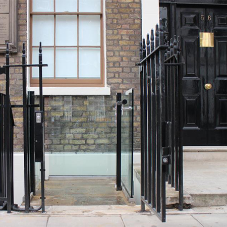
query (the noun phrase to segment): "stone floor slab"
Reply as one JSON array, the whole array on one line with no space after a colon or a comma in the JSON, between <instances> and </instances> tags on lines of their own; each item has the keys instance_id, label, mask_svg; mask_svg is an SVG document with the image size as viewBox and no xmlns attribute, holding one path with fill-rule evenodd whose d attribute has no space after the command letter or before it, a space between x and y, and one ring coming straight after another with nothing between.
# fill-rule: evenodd
<instances>
[{"instance_id":1,"label":"stone floor slab","mask_svg":"<svg viewBox=\"0 0 227 227\"><path fill-rule=\"evenodd\" d=\"M0 226L3 227L39 227L46 227L47 222L48 218L49 217L33 217L35 216L30 217L19 215L21 216L3 215L5 216L0 216Z\"/></svg>"},{"instance_id":2,"label":"stone floor slab","mask_svg":"<svg viewBox=\"0 0 227 227\"><path fill-rule=\"evenodd\" d=\"M190 215L171 215L167 216L167 221L166 223L162 223L155 215L122 215L122 217L125 227L171 227L204 227Z\"/></svg>"},{"instance_id":3,"label":"stone floor slab","mask_svg":"<svg viewBox=\"0 0 227 227\"><path fill-rule=\"evenodd\" d=\"M121 217L50 217L48 223L47 227L91 227L124 227Z\"/></svg>"},{"instance_id":4,"label":"stone floor slab","mask_svg":"<svg viewBox=\"0 0 227 227\"><path fill-rule=\"evenodd\" d=\"M52 215L115 215L128 214L132 214L139 213L140 211L140 206L125 206L127 205L122 206L114 205L115 206L103 205L101 206L56 206L48 207L47 210L47 214Z\"/></svg>"},{"instance_id":5,"label":"stone floor slab","mask_svg":"<svg viewBox=\"0 0 227 227\"><path fill-rule=\"evenodd\" d=\"M227 214L197 214L192 216L201 223L203 227L226 227L227 225Z\"/></svg>"},{"instance_id":6,"label":"stone floor slab","mask_svg":"<svg viewBox=\"0 0 227 227\"><path fill-rule=\"evenodd\" d=\"M86 177L82 178L76 177L69 178L65 177L59 178L52 177L49 181L45 181L45 192L46 200L45 202L46 206L73 206L73 205L77 206L100 205L129 205L127 200L122 191L116 191L115 186L115 178L105 177L96 178L92 177ZM36 206L40 204L40 192L41 194L40 187L37 191L37 195L33 197L31 204L32 206Z\"/></svg>"}]
</instances>

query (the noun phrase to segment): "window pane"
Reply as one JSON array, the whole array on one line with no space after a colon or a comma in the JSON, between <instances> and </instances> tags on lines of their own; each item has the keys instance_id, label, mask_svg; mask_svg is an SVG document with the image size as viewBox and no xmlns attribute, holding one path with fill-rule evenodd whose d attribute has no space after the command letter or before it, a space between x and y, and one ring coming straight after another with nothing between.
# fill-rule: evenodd
<instances>
[{"instance_id":1,"label":"window pane","mask_svg":"<svg viewBox=\"0 0 227 227\"><path fill-rule=\"evenodd\" d=\"M100 46L100 16L91 16L83 15L79 17L79 45L82 46Z\"/></svg>"},{"instance_id":2,"label":"window pane","mask_svg":"<svg viewBox=\"0 0 227 227\"><path fill-rule=\"evenodd\" d=\"M39 46L39 42L42 42L42 45L45 46L54 46L54 16L50 15L44 15L38 16L40 15L34 15L33 18L33 33L32 38L33 36L32 45L35 46Z\"/></svg>"},{"instance_id":3,"label":"window pane","mask_svg":"<svg viewBox=\"0 0 227 227\"><path fill-rule=\"evenodd\" d=\"M77 78L77 49L75 48L56 48L56 77L67 78Z\"/></svg>"},{"instance_id":4,"label":"window pane","mask_svg":"<svg viewBox=\"0 0 227 227\"><path fill-rule=\"evenodd\" d=\"M75 15L62 15L60 16L56 16L56 45L59 46L77 46L77 16Z\"/></svg>"},{"instance_id":5,"label":"window pane","mask_svg":"<svg viewBox=\"0 0 227 227\"><path fill-rule=\"evenodd\" d=\"M54 48L43 48L43 64L48 64L48 67L43 67L43 77L48 78L54 78ZM39 48L33 48L32 53L32 63L34 64L38 64L39 54ZM32 76L33 78L37 78L39 75L39 68L37 67L33 67L32 70Z\"/></svg>"},{"instance_id":6,"label":"window pane","mask_svg":"<svg viewBox=\"0 0 227 227\"><path fill-rule=\"evenodd\" d=\"M100 48L80 48L79 53L79 77L82 78L100 78Z\"/></svg>"},{"instance_id":7,"label":"window pane","mask_svg":"<svg viewBox=\"0 0 227 227\"><path fill-rule=\"evenodd\" d=\"M56 0L56 12L77 12L77 0Z\"/></svg>"},{"instance_id":8,"label":"window pane","mask_svg":"<svg viewBox=\"0 0 227 227\"><path fill-rule=\"evenodd\" d=\"M33 0L33 12L54 12L54 0Z\"/></svg>"},{"instance_id":9,"label":"window pane","mask_svg":"<svg viewBox=\"0 0 227 227\"><path fill-rule=\"evenodd\" d=\"M82 12L101 12L101 0L80 0L79 5L79 11Z\"/></svg>"}]
</instances>

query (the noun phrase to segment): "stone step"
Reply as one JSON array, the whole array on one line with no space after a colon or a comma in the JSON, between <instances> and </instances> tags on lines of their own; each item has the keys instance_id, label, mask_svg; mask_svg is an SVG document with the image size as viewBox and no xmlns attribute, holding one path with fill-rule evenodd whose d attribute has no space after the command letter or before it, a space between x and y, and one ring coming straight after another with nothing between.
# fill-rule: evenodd
<instances>
[{"instance_id":1,"label":"stone step","mask_svg":"<svg viewBox=\"0 0 227 227\"><path fill-rule=\"evenodd\" d=\"M227 185L226 181L227 169L227 162L214 160L210 161L199 160L195 161L192 159L194 161L184 161L184 204L188 206L189 204L193 207L218 206L222 206L227 205ZM167 185L167 205L173 205L178 203L178 193L174 189ZM140 184L140 165L134 165L134 182L137 182L137 184ZM137 190L141 186L137 186Z\"/></svg>"},{"instance_id":2,"label":"stone step","mask_svg":"<svg viewBox=\"0 0 227 227\"><path fill-rule=\"evenodd\" d=\"M172 188L167 182L166 184L166 203L168 207L175 207L179 202L179 192L174 189L176 188ZM134 183L141 184L141 172L140 167L139 165L135 165L134 168L134 175L135 173L134 179ZM184 192L184 207L190 207L190 206L192 202L191 196L186 192ZM137 204L139 204L140 199L137 197L140 197L140 193L137 193L135 189L135 194L134 196L138 198L135 198L136 205ZM138 189L138 186L137 187Z\"/></svg>"},{"instance_id":3,"label":"stone step","mask_svg":"<svg viewBox=\"0 0 227 227\"><path fill-rule=\"evenodd\" d=\"M227 161L227 147L223 146L201 146L195 146L193 147L187 146L185 147L184 148L184 161Z\"/></svg>"}]
</instances>

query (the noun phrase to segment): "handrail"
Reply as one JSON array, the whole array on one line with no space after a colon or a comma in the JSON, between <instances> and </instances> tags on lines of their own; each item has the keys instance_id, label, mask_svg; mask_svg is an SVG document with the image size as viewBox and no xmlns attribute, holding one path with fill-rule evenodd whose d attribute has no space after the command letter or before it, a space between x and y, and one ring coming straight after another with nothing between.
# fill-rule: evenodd
<instances>
[{"instance_id":1,"label":"handrail","mask_svg":"<svg viewBox=\"0 0 227 227\"><path fill-rule=\"evenodd\" d=\"M148 55L144 58L138 63L135 65L140 66L141 65L147 60L161 50L164 50L168 48L168 46L166 45L161 45L159 46L155 49Z\"/></svg>"}]
</instances>

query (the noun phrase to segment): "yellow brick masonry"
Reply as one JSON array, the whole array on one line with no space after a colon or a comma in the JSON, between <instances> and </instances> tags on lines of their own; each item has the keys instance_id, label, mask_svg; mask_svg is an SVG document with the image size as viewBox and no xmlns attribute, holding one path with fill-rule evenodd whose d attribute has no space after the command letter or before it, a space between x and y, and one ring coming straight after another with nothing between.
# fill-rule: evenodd
<instances>
[{"instance_id":1,"label":"yellow brick masonry","mask_svg":"<svg viewBox=\"0 0 227 227\"><path fill-rule=\"evenodd\" d=\"M107 56L107 82L111 87L112 94L116 94L116 92L123 92L131 88L135 88L135 120L134 124L135 138L135 146L139 148L139 90L139 80L138 67L134 65L139 62L139 44L141 40L141 0L106 0L106 28Z\"/></svg>"}]
</instances>

